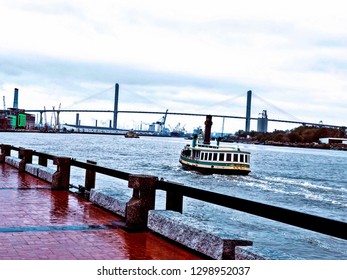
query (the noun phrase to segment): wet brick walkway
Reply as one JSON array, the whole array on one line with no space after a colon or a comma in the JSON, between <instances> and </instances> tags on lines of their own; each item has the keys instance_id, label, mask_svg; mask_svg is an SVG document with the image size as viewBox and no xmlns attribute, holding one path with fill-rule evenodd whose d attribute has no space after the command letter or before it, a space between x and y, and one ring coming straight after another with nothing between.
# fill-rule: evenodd
<instances>
[{"instance_id":1,"label":"wet brick walkway","mask_svg":"<svg viewBox=\"0 0 347 280\"><path fill-rule=\"evenodd\" d=\"M49 184L26 173L18 173L17 169L6 164L0 163L0 260L38 260L42 259L65 260L73 259L78 260L86 259L91 260L112 260L116 259L129 260L161 260L201 259L201 257L181 247L171 243L150 232L134 233L129 233L111 226L112 222L121 221L121 218L87 201L68 191L52 190Z\"/></svg>"}]
</instances>

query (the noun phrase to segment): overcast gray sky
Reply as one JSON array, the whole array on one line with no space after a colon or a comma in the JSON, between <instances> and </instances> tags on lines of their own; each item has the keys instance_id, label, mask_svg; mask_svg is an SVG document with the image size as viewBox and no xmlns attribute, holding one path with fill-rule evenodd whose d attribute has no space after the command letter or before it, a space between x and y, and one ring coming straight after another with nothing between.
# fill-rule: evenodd
<instances>
[{"instance_id":1,"label":"overcast gray sky","mask_svg":"<svg viewBox=\"0 0 347 280\"><path fill-rule=\"evenodd\" d=\"M268 110L269 118L291 119L309 122L323 122L328 124L347 125L346 109L347 105L347 21L345 1L332 0L326 1L297 0L271 1L224 1L220 0L208 1L177 0L173 1L101 0L46 0L0 0L0 94L6 97L7 107L13 106L13 91L16 86L20 92L19 107L27 109L57 108L61 102L61 109L113 109L114 83L120 83L120 110L144 110L219 114L244 116L246 109L246 91L253 90L252 116L257 117L262 110ZM141 121L150 122L158 120L161 116L137 116L124 114L119 117L119 125L126 127L137 126ZM202 123L201 119L185 119L169 116L168 121L173 126L178 122L186 123L188 129ZM96 119L105 123L112 119L111 115L102 114L93 116L81 115L81 119L90 124ZM244 121L228 121L225 129L231 132L244 128ZM75 117L67 114L62 116L63 121L73 122ZM274 123L269 126L270 130L284 127ZM214 129L220 129L221 122L216 120ZM250 128L256 129L255 121Z\"/></svg>"}]
</instances>

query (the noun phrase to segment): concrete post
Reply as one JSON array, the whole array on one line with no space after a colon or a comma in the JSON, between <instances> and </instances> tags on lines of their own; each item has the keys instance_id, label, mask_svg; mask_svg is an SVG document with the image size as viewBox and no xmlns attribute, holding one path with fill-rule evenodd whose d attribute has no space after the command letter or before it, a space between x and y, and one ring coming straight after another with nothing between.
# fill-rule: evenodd
<instances>
[{"instance_id":1,"label":"concrete post","mask_svg":"<svg viewBox=\"0 0 347 280\"><path fill-rule=\"evenodd\" d=\"M90 191L93 188L95 188L96 174L97 173L93 170L86 169L85 182L85 187L86 191ZM98 163L93 161L87 160L87 163L95 165Z\"/></svg>"},{"instance_id":2,"label":"concrete post","mask_svg":"<svg viewBox=\"0 0 347 280\"><path fill-rule=\"evenodd\" d=\"M2 144L1 147L1 153L5 154L5 156L10 156L11 154L11 147L13 146L9 145Z\"/></svg>"},{"instance_id":3,"label":"concrete post","mask_svg":"<svg viewBox=\"0 0 347 280\"><path fill-rule=\"evenodd\" d=\"M52 181L52 187L57 188L65 189L69 189L70 183L70 176L71 162L71 158L65 157L57 157L53 159L53 164L57 165L57 171L53 174Z\"/></svg>"},{"instance_id":4,"label":"concrete post","mask_svg":"<svg viewBox=\"0 0 347 280\"><path fill-rule=\"evenodd\" d=\"M250 127L251 111L251 106L252 92L250 89L247 93L247 98L246 115L246 121L245 130L246 132L250 132Z\"/></svg>"},{"instance_id":5,"label":"concrete post","mask_svg":"<svg viewBox=\"0 0 347 280\"><path fill-rule=\"evenodd\" d=\"M39 165L47 167L48 163L48 161L47 157L43 156L44 155L40 155L38 159L38 163Z\"/></svg>"},{"instance_id":6,"label":"concrete post","mask_svg":"<svg viewBox=\"0 0 347 280\"><path fill-rule=\"evenodd\" d=\"M114 108L114 114L113 125L113 129L117 129L117 123L118 111L118 107L119 91L119 85L117 82L115 85L115 91Z\"/></svg>"},{"instance_id":7,"label":"concrete post","mask_svg":"<svg viewBox=\"0 0 347 280\"><path fill-rule=\"evenodd\" d=\"M178 193L174 192L167 191L166 204L166 210L170 210L175 211L181 213L183 212L183 195Z\"/></svg>"},{"instance_id":8,"label":"concrete post","mask_svg":"<svg viewBox=\"0 0 347 280\"><path fill-rule=\"evenodd\" d=\"M1 147L0 159L0 163L1 163L5 162L5 158L6 156L10 156L11 154L11 145L8 145L2 144Z\"/></svg>"},{"instance_id":9,"label":"concrete post","mask_svg":"<svg viewBox=\"0 0 347 280\"><path fill-rule=\"evenodd\" d=\"M126 205L126 211L125 216L126 222L126 226L130 228L143 229L147 228L148 212L149 210L153 210L155 206L155 187L157 183L158 178L154 176L144 175L129 175L128 187L133 189L133 196Z\"/></svg>"},{"instance_id":10,"label":"concrete post","mask_svg":"<svg viewBox=\"0 0 347 280\"><path fill-rule=\"evenodd\" d=\"M33 151L28 149L20 148L19 153L19 157L21 160L19 164L18 171L21 172L25 172L25 167L27 163L32 163Z\"/></svg>"}]
</instances>

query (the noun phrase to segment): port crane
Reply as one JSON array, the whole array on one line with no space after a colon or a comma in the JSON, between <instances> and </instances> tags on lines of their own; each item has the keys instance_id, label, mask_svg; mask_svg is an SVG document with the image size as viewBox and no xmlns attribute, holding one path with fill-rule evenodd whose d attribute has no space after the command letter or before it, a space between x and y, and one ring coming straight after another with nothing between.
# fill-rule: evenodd
<instances>
[{"instance_id":1,"label":"port crane","mask_svg":"<svg viewBox=\"0 0 347 280\"><path fill-rule=\"evenodd\" d=\"M167 117L168 111L168 109L167 109L163 117L154 124L158 124L159 126L159 134L163 134L165 130L165 125Z\"/></svg>"}]
</instances>

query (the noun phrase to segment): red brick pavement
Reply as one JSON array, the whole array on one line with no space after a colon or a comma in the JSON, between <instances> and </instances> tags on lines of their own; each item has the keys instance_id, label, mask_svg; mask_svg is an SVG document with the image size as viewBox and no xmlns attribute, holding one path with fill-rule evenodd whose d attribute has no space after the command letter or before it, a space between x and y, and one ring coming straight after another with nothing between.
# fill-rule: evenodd
<instances>
[{"instance_id":1,"label":"red brick pavement","mask_svg":"<svg viewBox=\"0 0 347 280\"><path fill-rule=\"evenodd\" d=\"M49 184L26 173L20 173L14 168L6 164L0 164L0 260L39 260L44 259L61 260L111 260L115 259L130 260L160 260L201 259L201 257L188 250L169 242L150 232L134 233L129 233L119 229L110 227L112 222L121 220L121 218L87 201L68 191L51 190Z\"/></svg>"}]
</instances>

